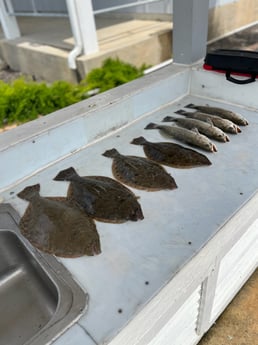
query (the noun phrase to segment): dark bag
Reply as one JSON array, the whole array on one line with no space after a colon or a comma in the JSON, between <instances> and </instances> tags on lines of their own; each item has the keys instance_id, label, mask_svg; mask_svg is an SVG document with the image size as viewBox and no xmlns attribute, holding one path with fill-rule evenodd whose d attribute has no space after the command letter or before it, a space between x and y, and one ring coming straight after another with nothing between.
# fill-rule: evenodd
<instances>
[{"instance_id":1,"label":"dark bag","mask_svg":"<svg viewBox=\"0 0 258 345\"><path fill-rule=\"evenodd\" d=\"M258 75L258 52L245 50L235 50L219 49L212 52L206 54L203 67L207 70L212 70L220 72L225 73L227 80L234 83L241 84L245 84L249 83L254 82ZM234 75L248 76L248 79L237 79L231 76Z\"/></svg>"}]
</instances>

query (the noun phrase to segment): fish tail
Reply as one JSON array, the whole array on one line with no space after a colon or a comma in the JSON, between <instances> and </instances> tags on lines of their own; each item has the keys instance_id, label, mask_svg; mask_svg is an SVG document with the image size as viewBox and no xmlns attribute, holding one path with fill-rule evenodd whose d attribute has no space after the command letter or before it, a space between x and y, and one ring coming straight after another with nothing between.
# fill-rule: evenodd
<instances>
[{"instance_id":1,"label":"fish tail","mask_svg":"<svg viewBox=\"0 0 258 345\"><path fill-rule=\"evenodd\" d=\"M61 171L60 171L53 180L58 181L70 181L74 176L78 176L78 175L74 168L72 167L69 168Z\"/></svg>"},{"instance_id":2,"label":"fish tail","mask_svg":"<svg viewBox=\"0 0 258 345\"><path fill-rule=\"evenodd\" d=\"M117 157L118 155L119 157L119 153L115 148L111 148L113 149L107 150L102 154L102 155L106 157L113 158Z\"/></svg>"},{"instance_id":3,"label":"fish tail","mask_svg":"<svg viewBox=\"0 0 258 345\"><path fill-rule=\"evenodd\" d=\"M187 116L188 112L182 109L179 110L174 113Z\"/></svg>"},{"instance_id":4,"label":"fish tail","mask_svg":"<svg viewBox=\"0 0 258 345\"><path fill-rule=\"evenodd\" d=\"M172 116L167 116L163 118L162 122L171 122L176 121L176 118Z\"/></svg>"},{"instance_id":5,"label":"fish tail","mask_svg":"<svg viewBox=\"0 0 258 345\"><path fill-rule=\"evenodd\" d=\"M156 129L160 127L158 125L153 123L149 123L144 129Z\"/></svg>"},{"instance_id":6,"label":"fish tail","mask_svg":"<svg viewBox=\"0 0 258 345\"><path fill-rule=\"evenodd\" d=\"M189 104L185 106L187 108L196 109L196 105L195 105L192 103Z\"/></svg>"},{"instance_id":7,"label":"fish tail","mask_svg":"<svg viewBox=\"0 0 258 345\"><path fill-rule=\"evenodd\" d=\"M140 136L141 137L135 138L129 143L133 144L138 145L143 145L147 143L147 141L144 137Z\"/></svg>"},{"instance_id":8,"label":"fish tail","mask_svg":"<svg viewBox=\"0 0 258 345\"><path fill-rule=\"evenodd\" d=\"M39 195L40 188L40 184L34 184L36 185L28 186L25 188L20 192L16 195L20 198L29 201L34 197L32 196Z\"/></svg>"}]
</instances>

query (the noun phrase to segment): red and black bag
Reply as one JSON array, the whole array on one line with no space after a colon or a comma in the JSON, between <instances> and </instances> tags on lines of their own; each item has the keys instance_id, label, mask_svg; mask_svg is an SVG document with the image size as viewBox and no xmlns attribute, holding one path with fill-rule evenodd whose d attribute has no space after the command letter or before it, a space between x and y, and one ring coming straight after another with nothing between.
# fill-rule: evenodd
<instances>
[{"instance_id":1,"label":"red and black bag","mask_svg":"<svg viewBox=\"0 0 258 345\"><path fill-rule=\"evenodd\" d=\"M241 84L245 84L249 83L254 82L258 75L258 52L254 51L242 50L235 50L219 49L212 52L207 53L204 62L203 68L207 70L211 70L219 72L225 73L227 80L234 83ZM247 76L247 79L238 79L233 77L232 75Z\"/></svg>"}]
</instances>

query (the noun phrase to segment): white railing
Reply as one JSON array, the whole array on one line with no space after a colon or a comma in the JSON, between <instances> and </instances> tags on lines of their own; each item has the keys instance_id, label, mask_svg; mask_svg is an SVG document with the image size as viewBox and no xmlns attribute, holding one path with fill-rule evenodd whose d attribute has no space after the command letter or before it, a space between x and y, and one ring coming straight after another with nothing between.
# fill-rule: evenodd
<instances>
[{"instance_id":1,"label":"white railing","mask_svg":"<svg viewBox=\"0 0 258 345\"><path fill-rule=\"evenodd\" d=\"M136 1L121 5L113 6L110 7L97 10L94 10L94 14L101 14L127 8L138 6L151 4L152 3L163 2L166 0L143 0L141 1Z\"/></svg>"},{"instance_id":2,"label":"white railing","mask_svg":"<svg viewBox=\"0 0 258 345\"><path fill-rule=\"evenodd\" d=\"M47 17L69 17L71 27L75 42L75 46L71 52L68 61L70 68L75 69L75 58L82 53L85 54L90 54L98 51L98 45L95 21L95 15L121 10L137 6L148 5L154 3L162 2L171 0L141 0L95 10L93 8L92 1L78 0L64 0L63 6L61 2L60 4L59 11L62 7L62 12L58 11L58 9L49 8L49 11L45 12L38 8L35 0L30 0L29 10L23 11L14 7L15 3L11 0L0 0L0 18L3 28L4 33L6 38L12 39L20 36L20 32L16 17L22 16Z\"/></svg>"},{"instance_id":3,"label":"white railing","mask_svg":"<svg viewBox=\"0 0 258 345\"><path fill-rule=\"evenodd\" d=\"M11 0L4 0L5 8L6 6L6 11L9 16L19 17L20 16L28 16L49 17L68 17L68 13L65 0L63 0L63 6L61 6L56 10L49 8L49 11L45 12L38 8L37 3L33 0L29 0L30 5L30 9L24 10L19 10L15 7L15 3Z\"/></svg>"},{"instance_id":4,"label":"white railing","mask_svg":"<svg viewBox=\"0 0 258 345\"><path fill-rule=\"evenodd\" d=\"M125 8L150 4L157 2L166 1L166 4L173 4L173 61L178 63L189 64L204 56L206 48L208 20L209 0L146 0L134 1L124 5L112 6L108 8L94 11L92 5L92 1L87 0L66 0L67 8L75 41L75 48L70 52L68 61L70 69L76 69L76 57L81 54L90 54L98 51L98 45L94 15L106 12L109 12ZM5 37L9 39L15 38L20 36L19 28L15 17L8 14L13 12L12 0L0 0L0 18ZM41 16L44 13L40 12Z\"/></svg>"},{"instance_id":5,"label":"white railing","mask_svg":"<svg viewBox=\"0 0 258 345\"><path fill-rule=\"evenodd\" d=\"M30 0L31 8L30 10L23 11L15 9L15 7L12 2L12 0L4 0L6 11L9 16L13 16L17 17L22 16L27 16L50 17L69 17L67 6L64 6L62 11L60 10L56 10L54 11L49 8L49 11L45 12L39 9L35 0ZM138 0L140 1L129 2L129 3L103 8L97 10L93 10L94 15L117 11L128 8L144 5L148 5L152 3L155 3L167 1L168 0ZM67 2L64 0L64 4Z\"/></svg>"}]
</instances>

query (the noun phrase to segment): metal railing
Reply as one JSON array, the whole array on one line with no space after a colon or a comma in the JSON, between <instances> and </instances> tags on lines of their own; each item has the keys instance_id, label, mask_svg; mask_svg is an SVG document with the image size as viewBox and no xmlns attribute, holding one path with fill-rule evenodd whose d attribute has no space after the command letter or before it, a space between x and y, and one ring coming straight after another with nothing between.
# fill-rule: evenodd
<instances>
[{"instance_id":1,"label":"metal railing","mask_svg":"<svg viewBox=\"0 0 258 345\"><path fill-rule=\"evenodd\" d=\"M122 9L138 6L151 4L152 3L163 2L166 0L144 0L140 1L136 1L121 5L113 6L110 7L97 10L93 10L94 14L100 14L115 11Z\"/></svg>"},{"instance_id":2,"label":"metal railing","mask_svg":"<svg viewBox=\"0 0 258 345\"><path fill-rule=\"evenodd\" d=\"M173 0L145 0L133 1L122 4L94 10L92 6L92 1L74 0L65 0L57 2L39 2L39 0L28 0L24 2L16 0L0 0L0 17L6 38L12 39L20 36L20 31L16 17L20 16L41 17L69 17L70 22L75 44L75 46L69 54L68 60L68 64L71 69L76 69L76 59L81 53L88 54L95 53L99 50L98 45L98 40L96 32L95 19L95 15L124 9L137 6L146 6L155 3L162 2L165 4Z\"/></svg>"},{"instance_id":3,"label":"metal railing","mask_svg":"<svg viewBox=\"0 0 258 345\"><path fill-rule=\"evenodd\" d=\"M9 16L19 17L22 16L26 16L47 17L69 17L68 13L65 0L63 2L63 6L60 6L57 10L53 10L50 2L50 6L49 11L43 12L45 11L40 10L36 1L34 0L29 0L29 3L25 4L25 8L29 6L29 10L21 10L17 9L17 5L16 5L15 1L9 0L4 0L6 11ZM21 3L20 1L20 6L22 6Z\"/></svg>"},{"instance_id":4,"label":"metal railing","mask_svg":"<svg viewBox=\"0 0 258 345\"><path fill-rule=\"evenodd\" d=\"M63 1L64 6L63 7L63 11L51 11L51 3L49 11L45 12L39 9L35 0L29 0L31 5L31 10L27 11L22 11L15 9L15 3L11 0L4 0L6 11L9 16L13 16L17 17L26 16L49 17L69 17L68 11L66 5L65 6L66 0ZM167 1L165 0L141 0L115 6L112 6L96 10L93 10L93 14L96 15L116 11L123 9L155 3Z\"/></svg>"}]
</instances>

